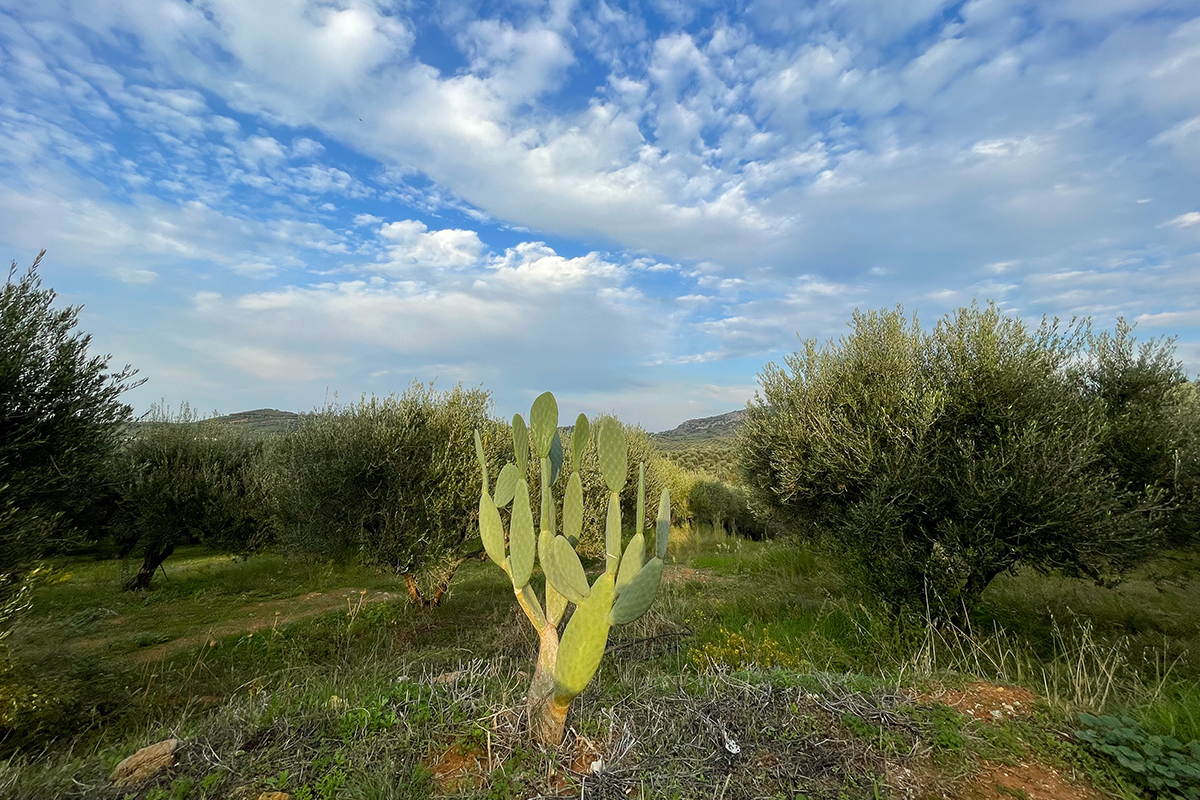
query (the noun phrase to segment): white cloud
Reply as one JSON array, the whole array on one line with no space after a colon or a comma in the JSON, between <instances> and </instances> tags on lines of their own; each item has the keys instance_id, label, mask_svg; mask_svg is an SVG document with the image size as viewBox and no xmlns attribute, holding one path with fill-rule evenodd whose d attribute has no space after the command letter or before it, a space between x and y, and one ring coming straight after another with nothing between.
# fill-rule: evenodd
<instances>
[{"instance_id":1,"label":"white cloud","mask_svg":"<svg viewBox=\"0 0 1200 800\"><path fill-rule=\"evenodd\" d=\"M1179 299L1200 291L1190 237L1200 219L1191 211L1200 153L1200 86L1192 79L1200 52L1200 21L1185 3L1136 0L1032 6L993 0L965 4L756 0L745 13L711 14L703 4L671 4L686 30L605 3L445 7L452 51L443 70L416 61L407 10L354 0L334 5L288 0L265 7L228 0L95 3L67 0L60 6L7 7L0 20L7 81L0 83L0 225L9 246L29 249L49 240L54 254L119 281L151 281L162 292L218 288L220 297L197 301L189 342L224 343L224 367L272 381L312 381L435 370L484 380L501 374L479 355L512 346L506 368L524 381L584 372L563 353L605 343L598 395L629 403L635 392L613 375L630 364L653 363L706 374L792 346L796 332L817 336L841 328L853 309L906 303L936 312L980 294L1001 297L1026 312L1124 313L1179 326L1196 324ZM556 350L544 374L518 363L547 349ZM1096 35L1068 41L1062 30L1082 23ZM644 338L647 309L669 320Z\"/></svg>"},{"instance_id":2,"label":"white cloud","mask_svg":"<svg viewBox=\"0 0 1200 800\"><path fill-rule=\"evenodd\" d=\"M403 272L411 268L442 269L464 268L477 264L480 260L484 245L475 231L459 229L448 229L429 231L425 224L414 220L404 220L384 224L379 231L380 237L389 243L387 269Z\"/></svg>"},{"instance_id":3,"label":"white cloud","mask_svg":"<svg viewBox=\"0 0 1200 800\"><path fill-rule=\"evenodd\" d=\"M1186 311L1165 312L1154 314L1142 314L1135 317L1134 322L1141 326L1165 328L1176 330L1180 328L1195 328L1200 327L1200 308Z\"/></svg>"},{"instance_id":4,"label":"white cloud","mask_svg":"<svg viewBox=\"0 0 1200 800\"><path fill-rule=\"evenodd\" d=\"M1200 212L1193 211L1182 214L1172 219L1164 224L1180 228L1190 227L1194 225L1200 224Z\"/></svg>"},{"instance_id":5,"label":"white cloud","mask_svg":"<svg viewBox=\"0 0 1200 800\"><path fill-rule=\"evenodd\" d=\"M531 291L560 290L600 280L608 282L621 280L626 271L616 264L608 261L595 252L574 258L564 258L542 242L524 242L512 248L508 248L503 256L495 257L489 265L496 278L514 287Z\"/></svg>"},{"instance_id":6,"label":"white cloud","mask_svg":"<svg viewBox=\"0 0 1200 800\"><path fill-rule=\"evenodd\" d=\"M325 147L319 142L307 137L299 137L293 140L289 153L290 157L302 159L307 158L312 158L318 156L325 151Z\"/></svg>"}]
</instances>

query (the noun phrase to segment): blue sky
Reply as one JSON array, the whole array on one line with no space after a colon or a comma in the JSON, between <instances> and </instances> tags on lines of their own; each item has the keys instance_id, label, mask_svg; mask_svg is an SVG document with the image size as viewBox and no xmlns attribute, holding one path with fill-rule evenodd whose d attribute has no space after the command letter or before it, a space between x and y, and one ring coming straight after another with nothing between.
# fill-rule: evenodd
<instances>
[{"instance_id":1,"label":"blue sky","mask_svg":"<svg viewBox=\"0 0 1200 800\"><path fill-rule=\"evenodd\" d=\"M745 405L764 364L796 349L799 337L840 337L853 311L902 306L927 326L978 297L1035 326L1043 316L1090 316L1099 330L1129 318L1139 340L1178 335L1177 355L1193 377L1200 371L1200 8L1189 2L936 0L488 2L353 0L0 0L0 245L22 267L46 247L43 277L67 302L85 305L82 322L98 350L137 367L148 382L129 397L139 411L159 400L225 413L263 406L310 411L336 392L342 400L403 390L413 378L489 388L505 417L550 388L566 417L610 410L653 431Z\"/></svg>"}]
</instances>

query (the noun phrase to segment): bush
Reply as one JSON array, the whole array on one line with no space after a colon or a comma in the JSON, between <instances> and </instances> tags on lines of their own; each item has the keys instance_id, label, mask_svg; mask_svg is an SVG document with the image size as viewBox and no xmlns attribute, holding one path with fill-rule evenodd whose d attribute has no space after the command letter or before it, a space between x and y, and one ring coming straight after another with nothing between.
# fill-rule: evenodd
<instances>
[{"instance_id":1,"label":"bush","mask_svg":"<svg viewBox=\"0 0 1200 800\"><path fill-rule=\"evenodd\" d=\"M749 537L757 540L766 538L773 529L769 510L761 507L754 496L744 486L717 479L707 472L681 468L676 461L659 458L653 462L654 481L657 485L667 487L671 495L673 523L683 528L701 524L728 529L730 533Z\"/></svg>"},{"instance_id":2,"label":"bush","mask_svg":"<svg viewBox=\"0 0 1200 800\"><path fill-rule=\"evenodd\" d=\"M705 442L689 443L685 445L661 449L661 457L682 468L696 472L703 472L728 483L736 483L741 480L737 472L737 456L735 448L735 440L731 438Z\"/></svg>"},{"instance_id":3,"label":"bush","mask_svg":"<svg viewBox=\"0 0 1200 800\"><path fill-rule=\"evenodd\" d=\"M80 307L53 308L56 292L43 288L37 272L43 252L20 280L14 281L15 261L0 295L0 559L0 608L13 608L12 599L24 583L20 576L35 560L86 535L94 535L109 511L105 504L104 465L130 418L131 409L117 400L122 393L138 385L129 366L118 372L108 372L108 356L89 356L90 336L74 331Z\"/></svg>"},{"instance_id":4,"label":"bush","mask_svg":"<svg viewBox=\"0 0 1200 800\"><path fill-rule=\"evenodd\" d=\"M739 441L742 469L756 497L793 527L818 537L842 556L861 583L893 607L933 605L933 613L957 613L973 603L996 575L1022 564L1102 581L1113 580L1157 551L1160 540L1152 518L1162 499L1158 492L1130 492L1104 463L1100 445L1104 410L1083 396L1067 370L1083 343L1074 324L1065 335L1044 321L1036 336L989 305L985 311L972 306L942 320L930 335L923 334L915 318L907 328L900 310L854 315L852 335L818 349L813 339L786 360L787 370L770 363L760 377L764 396L751 405Z\"/></svg>"},{"instance_id":5,"label":"bush","mask_svg":"<svg viewBox=\"0 0 1200 800\"><path fill-rule=\"evenodd\" d=\"M280 532L285 547L295 552L333 560L355 559L408 575L460 551L469 540L478 541L477 520L481 480L474 450L474 429L481 429L490 465L498 475L505 443L511 451L511 436L504 425L488 418L491 396L485 390L457 387L443 393L415 382L402 396L365 399L347 408L331 405L304 419L297 430L278 441L273 448L273 481Z\"/></svg>"},{"instance_id":6,"label":"bush","mask_svg":"<svg viewBox=\"0 0 1200 800\"><path fill-rule=\"evenodd\" d=\"M671 500L673 525L684 527L692 525L696 520L689 501L691 491L696 481L703 477L701 473L681 467L676 462L661 458L657 458L648 469L648 473L652 471L657 484L668 489Z\"/></svg>"},{"instance_id":7,"label":"bush","mask_svg":"<svg viewBox=\"0 0 1200 800\"><path fill-rule=\"evenodd\" d=\"M247 554L269 543L271 522L263 476L263 440L214 421L198 421L186 406L174 420L165 409L153 408L148 419L140 423L114 459L113 469L120 498L112 529L122 558L138 550L142 555L142 566L126 587L130 589L147 589L155 572L179 544L202 543L219 551Z\"/></svg>"}]
</instances>

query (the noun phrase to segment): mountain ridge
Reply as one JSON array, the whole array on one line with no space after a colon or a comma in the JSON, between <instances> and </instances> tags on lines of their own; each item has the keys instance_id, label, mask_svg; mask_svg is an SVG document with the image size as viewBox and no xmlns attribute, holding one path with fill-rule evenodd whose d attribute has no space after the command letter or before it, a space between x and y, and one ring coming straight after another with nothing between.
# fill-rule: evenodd
<instances>
[{"instance_id":1,"label":"mountain ridge","mask_svg":"<svg viewBox=\"0 0 1200 800\"><path fill-rule=\"evenodd\" d=\"M649 434L651 441L661 445L675 445L719 439L731 438L737 434L743 424L746 412L743 408L722 414L686 420L671 430Z\"/></svg>"},{"instance_id":2,"label":"mountain ridge","mask_svg":"<svg viewBox=\"0 0 1200 800\"><path fill-rule=\"evenodd\" d=\"M743 408L722 414L686 420L672 429L647 434L652 441L661 445L681 444L734 437L742 425L746 413ZM305 415L272 408L260 408L213 417L211 421L222 424L233 425L255 432L268 433L283 432L294 429Z\"/></svg>"}]
</instances>

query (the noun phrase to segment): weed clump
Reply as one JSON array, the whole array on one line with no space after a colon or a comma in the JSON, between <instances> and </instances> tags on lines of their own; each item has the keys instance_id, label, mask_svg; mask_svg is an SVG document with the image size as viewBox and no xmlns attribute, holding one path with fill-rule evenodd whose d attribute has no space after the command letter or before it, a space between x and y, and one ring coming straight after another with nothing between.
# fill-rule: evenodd
<instances>
[{"instance_id":1,"label":"weed clump","mask_svg":"<svg viewBox=\"0 0 1200 800\"><path fill-rule=\"evenodd\" d=\"M1075 737L1097 752L1114 760L1132 781L1156 798L1181 798L1185 800L1200 800L1200 742L1193 740L1185 744L1174 737L1149 734L1130 717L1100 716L1082 713L1077 716L1082 728L1074 732Z\"/></svg>"}]
</instances>

